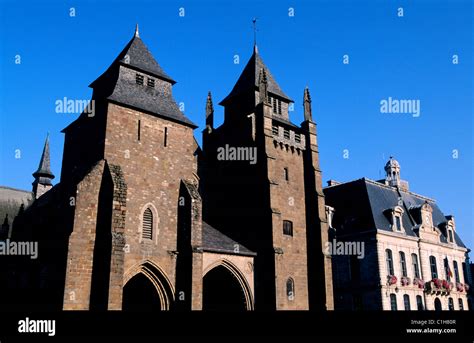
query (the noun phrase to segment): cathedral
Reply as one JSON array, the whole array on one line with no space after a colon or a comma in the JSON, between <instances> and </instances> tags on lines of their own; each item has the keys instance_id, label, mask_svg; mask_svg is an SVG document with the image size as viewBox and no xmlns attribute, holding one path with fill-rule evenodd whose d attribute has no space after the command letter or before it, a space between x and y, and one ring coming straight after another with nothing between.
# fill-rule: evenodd
<instances>
[{"instance_id":1,"label":"cathedral","mask_svg":"<svg viewBox=\"0 0 474 343\"><path fill-rule=\"evenodd\" d=\"M7 287L11 296L2 301L5 308L72 310L333 310L333 297L331 257L324 254L323 249L328 240L329 230L320 169L316 124L313 119L309 89L304 89L304 121L299 125L292 123L288 110L293 100L287 96L263 61L256 44L249 60L231 91L219 104L224 107L224 123L218 127L214 127L214 104L209 91L204 112L206 126L202 131L202 146L198 145L194 135L197 125L182 113L172 94L175 80L162 69L140 37L137 28L132 38L104 73L91 83L94 112L85 111L63 131L65 138L60 181L53 186L48 139L45 144L31 193L1 187L0 194L22 207L18 214L0 213L5 219L2 229L2 240L39 242L38 259L8 256L6 272L1 275L2 287Z\"/></svg>"},{"instance_id":2,"label":"cathedral","mask_svg":"<svg viewBox=\"0 0 474 343\"><path fill-rule=\"evenodd\" d=\"M303 89L303 122L297 126L289 116L294 102L282 89L264 62L255 43L251 56L232 89L218 104L224 108L224 121L219 127L214 124L214 103L210 91L203 101L202 145L198 144L194 134L198 127L183 113L173 97L174 79L163 70L141 39L137 28L132 38L106 70L90 86L93 91L89 106L62 131L65 136L61 173L55 185L50 165L49 137L45 143L31 192L0 186L0 255L4 263L0 273L1 305L4 310L78 310L175 311L208 310L220 311L333 310L464 310L474 308L469 250L458 235L454 216L443 214L434 199L413 192L400 176L400 163L392 158L386 163L386 179L376 180L365 178L343 183L332 181L323 189L319 155L317 127L313 117L309 88ZM22 244L26 252L34 250L34 256L7 254L5 249ZM351 250L330 249L332 245Z\"/></svg>"}]
</instances>

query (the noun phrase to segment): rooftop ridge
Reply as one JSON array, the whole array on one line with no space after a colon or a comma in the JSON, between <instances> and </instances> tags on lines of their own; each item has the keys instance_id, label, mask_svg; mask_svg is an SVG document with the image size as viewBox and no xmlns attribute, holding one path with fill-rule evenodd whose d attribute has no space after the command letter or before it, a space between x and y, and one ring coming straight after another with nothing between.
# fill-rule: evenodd
<instances>
[{"instance_id":1,"label":"rooftop ridge","mask_svg":"<svg viewBox=\"0 0 474 343\"><path fill-rule=\"evenodd\" d=\"M434 203L436 203L436 200L432 198L426 196L410 191L406 191L399 189L400 192L405 193L418 197L422 199L428 200ZM397 187L392 186L383 184L374 180L367 178L364 177L363 179L368 182L375 185L389 189L397 190Z\"/></svg>"},{"instance_id":2,"label":"rooftop ridge","mask_svg":"<svg viewBox=\"0 0 474 343\"><path fill-rule=\"evenodd\" d=\"M27 193L31 193L31 194L34 192L30 191L24 190L17 188L6 186L4 186L0 185L0 189L6 189L16 191Z\"/></svg>"}]
</instances>

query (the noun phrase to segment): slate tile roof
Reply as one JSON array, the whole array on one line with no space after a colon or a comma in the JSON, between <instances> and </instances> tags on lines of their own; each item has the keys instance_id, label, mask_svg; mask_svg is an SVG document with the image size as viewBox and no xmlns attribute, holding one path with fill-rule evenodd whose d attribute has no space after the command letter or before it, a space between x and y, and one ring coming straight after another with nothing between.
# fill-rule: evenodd
<instances>
[{"instance_id":1,"label":"slate tile roof","mask_svg":"<svg viewBox=\"0 0 474 343\"><path fill-rule=\"evenodd\" d=\"M105 72L90 85L94 90L94 96L98 98L103 97L113 102L173 120L195 128L198 127L181 112L178 105L172 95L163 92L159 89L136 84L136 82L124 79L120 72L120 67L124 67L136 71L158 78L173 85L176 83L161 67L155 59L141 39L136 34L125 47Z\"/></svg>"},{"instance_id":2,"label":"slate tile roof","mask_svg":"<svg viewBox=\"0 0 474 343\"><path fill-rule=\"evenodd\" d=\"M255 47L252 55L240 76L238 80L229 94L225 99L220 102L221 105L225 105L229 100L249 90L257 90L258 87L260 71L264 68L266 72L267 78L268 92L282 98L289 102L293 102L282 90L266 65L258 52L258 49Z\"/></svg>"},{"instance_id":3,"label":"slate tile roof","mask_svg":"<svg viewBox=\"0 0 474 343\"><path fill-rule=\"evenodd\" d=\"M219 231L203 221L202 224L202 242L204 251L233 254L237 255L254 256L257 254L248 249L244 246L233 240ZM236 247L239 249L236 252Z\"/></svg>"},{"instance_id":4,"label":"slate tile roof","mask_svg":"<svg viewBox=\"0 0 474 343\"><path fill-rule=\"evenodd\" d=\"M324 192L327 205L335 208L335 213L333 221L335 227L339 227L343 226L344 233L353 233L378 229L379 230L392 231L390 217L386 214L387 210L391 209L400 204L404 210L402 221L405 231L408 236L417 236L416 232L420 223L416 222L412 214L414 209L420 206L426 202L432 207L433 211L432 216L434 225L439 228L442 233L441 242L447 243L448 241L443 228L447 220L445 216L434 200L422 196L408 191L402 191L397 189L366 178L362 178L357 180L324 188ZM456 232L455 235L455 241L458 246L466 247Z\"/></svg>"}]
</instances>

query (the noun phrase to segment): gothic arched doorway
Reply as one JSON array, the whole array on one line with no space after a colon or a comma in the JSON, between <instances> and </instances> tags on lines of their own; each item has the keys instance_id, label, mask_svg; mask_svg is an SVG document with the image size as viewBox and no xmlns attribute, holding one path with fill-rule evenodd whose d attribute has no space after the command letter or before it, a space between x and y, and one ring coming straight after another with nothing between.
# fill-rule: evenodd
<instances>
[{"instance_id":1,"label":"gothic arched doorway","mask_svg":"<svg viewBox=\"0 0 474 343\"><path fill-rule=\"evenodd\" d=\"M148 311L169 310L174 299L174 293L172 288L168 279L159 267L152 262L148 261L137 265L129 271L126 275L124 283L122 301L122 309L132 311Z\"/></svg>"},{"instance_id":2,"label":"gothic arched doorway","mask_svg":"<svg viewBox=\"0 0 474 343\"><path fill-rule=\"evenodd\" d=\"M160 299L155 287L151 281L142 273L139 273L129 280L123 289L123 302L122 309L125 311L139 311L144 312L153 311L157 311L161 309Z\"/></svg>"},{"instance_id":3,"label":"gothic arched doorway","mask_svg":"<svg viewBox=\"0 0 474 343\"><path fill-rule=\"evenodd\" d=\"M436 311L442 311L442 307L441 302L439 299L440 298L435 298L434 302L435 310Z\"/></svg>"},{"instance_id":4,"label":"gothic arched doorway","mask_svg":"<svg viewBox=\"0 0 474 343\"><path fill-rule=\"evenodd\" d=\"M212 311L244 311L250 308L247 302L248 295L246 291L243 287L242 282L237 274L221 264L206 273L203 279L203 310Z\"/></svg>"}]
</instances>

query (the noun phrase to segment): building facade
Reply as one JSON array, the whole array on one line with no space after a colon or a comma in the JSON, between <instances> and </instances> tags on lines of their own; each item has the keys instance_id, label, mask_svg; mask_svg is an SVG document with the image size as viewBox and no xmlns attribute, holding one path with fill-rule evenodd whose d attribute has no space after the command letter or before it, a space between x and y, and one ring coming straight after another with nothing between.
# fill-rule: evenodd
<instances>
[{"instance_id":1,"label":"building facade","mask_svg":"<svg viewBox=\"0 0 474 343\"><path fill-rule=\"evenodd\" d=\"M356 255L341 248L342 253L333 255L333 272L336 309L373 310L466 310L473 305L468 302L469 287L472 281L469 269L468 249L463 243L456 231L456 224L453 216L443 214L434 200L410 191L407 182L400 178L400 164L391 157L385 167L386 179L375 181L365 178L345 183L331 181L324 191L330 211L334 245L338 244L342 247L362 246L364 254Z\"/></svg>"},{"instance_id":2,"label":"building facade","mask_svg":"<svg viewBox=\"0 0 474 343\"><path fill-rule=\"evenodd\" d=\"M91 84L93 109L88 108L64 130L65 140L60 182L53 187L49 161L49 144L47 140L33 186L34 202L20 215L12 230L11 240L39 241L39 260L19 263L8 272L18 294L7 300L13 309L22 301L26 309L36 302L39 308L74 310L281 310L333 309L331 258L321 253L328 235L319 163L316 126L312 118L309 91L304 92L304 121L299 127L290 121L288 107L292 101L281 89L259 55L256 45L248 63L230 94L221 103L225 109L225 123L214 129L212 97L209 93L206 106L206 127L203 132L203 148L199 147L193 133L197 126L182 113L172 94L174 80L160 67L139 36L138 27L133 37L106 71ZM27 289L35 300L23 296Z\"/></svg>"}]
</instances>

